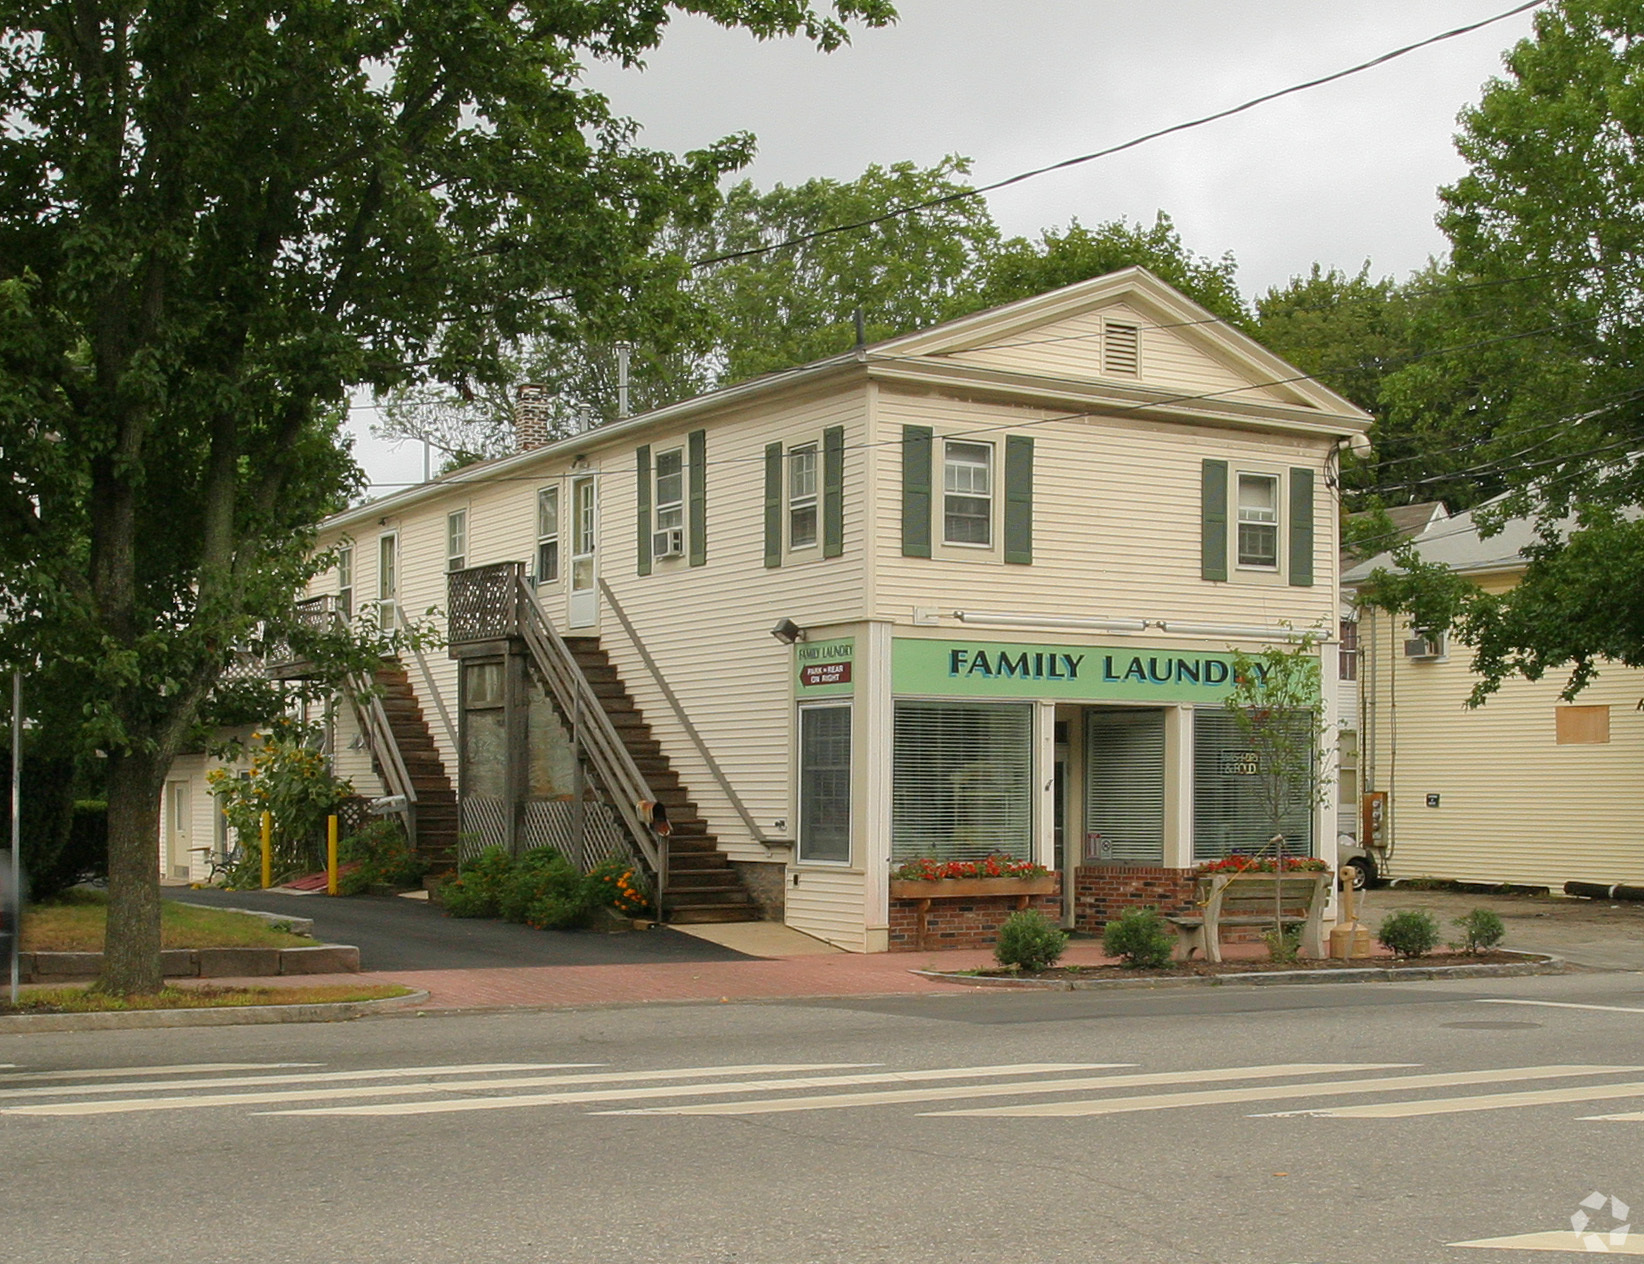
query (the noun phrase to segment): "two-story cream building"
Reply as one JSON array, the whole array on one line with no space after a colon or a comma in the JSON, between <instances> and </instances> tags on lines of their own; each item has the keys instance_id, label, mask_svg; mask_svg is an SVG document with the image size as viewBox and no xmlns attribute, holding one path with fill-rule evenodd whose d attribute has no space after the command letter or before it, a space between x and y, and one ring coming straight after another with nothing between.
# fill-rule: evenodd
<instances>
[{"instance_id":1,"label":"two-story cream building","mask_svg":"<svg viewBox=\"0 0 1644 1264\"><path fill-rule=\"evenodd\" d=\"M1141 269L1130 269L539 445L529 396L522 401L519 452L355 508L324 523L320 543L343 551L311 591L355 612L373 602L391 618L449 618L450 652L404 666L437 755L461 801L465 842L562 843L571 818L584 830L597 788L582 769L596 740L577 695L545 684L544 652L576 662L672 824L668 905L678 916L734 916L738 899L811 935L859 952L910 946L911 912L888 894L892 863L917 857L1033 857L1062 875L1061 894L1043 901L1069 924L1096 926L1125 901L1180 907L1195 863L1267 840L1237 728L1223 709L1233 648L1258 651L1304 628L1333 634L1338 623L1336 458L1369 424L1363 413ZM986 899L931 922L939 943L972 943L998 919ZM343 709L336 743L338 771L373 789L378 768ZM1333 855L1333 801L1291 823L1291 844ZM1325 707L1335 709L1334 644L1326 645Z\"/></svg>"}]
</instances>

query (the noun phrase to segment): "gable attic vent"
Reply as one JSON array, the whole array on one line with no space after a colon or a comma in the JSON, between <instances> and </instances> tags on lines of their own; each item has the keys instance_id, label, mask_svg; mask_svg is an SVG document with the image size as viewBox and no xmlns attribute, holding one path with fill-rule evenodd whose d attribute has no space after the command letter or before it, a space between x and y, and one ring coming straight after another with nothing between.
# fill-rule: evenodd
<instances>
[{"instance_id":1,"label":"gable attic vent","mask_svg":"<svg viewBox=\"0 0 1644 1264\"><path fill-rule=\"evenodd\" d=\"M553 398L549 386L537 384L522 384L517 390L514 416L515 450L521 452L545 446L554 438L554 421Z\"/></svg>"},{"instance_id":2,"label":"gable attic vent","mask_svg":"<svg viewBox=\"0 0 1644 1264\"><path fill-rule=\"evenodd\" d=\"M1135 324L1126 322L1104 321L1103 370L1107 376L1139 377L1139 327Z\"/></svg>"}]
</instances>

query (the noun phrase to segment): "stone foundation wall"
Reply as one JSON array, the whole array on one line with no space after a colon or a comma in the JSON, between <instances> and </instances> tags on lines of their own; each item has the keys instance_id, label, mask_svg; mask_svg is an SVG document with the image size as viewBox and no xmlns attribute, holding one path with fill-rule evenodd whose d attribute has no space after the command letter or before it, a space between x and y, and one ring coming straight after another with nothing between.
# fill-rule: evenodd
<instances>
[{"instance_id":1,"label":"stone foundation wall","mask_svg":"<svg viewBox=\"0 0 1644 1264\"><path fill-rule=\"evenodd\" d=\"M1020 896L1001 895L932 899L926 916L924 950L959 948L989 947L996 943L1000 926L1017 908ZM915 951L921 948L918 938L918 900L892 898L889 905L888 951ZM1061 925L1063 897L1058 893L1028 897L1028 908L1039 911L1056 924Z\"/></svg>"},{"instance_id":2,"label":"stone foundation wall","mask_svg":"<svg viewBox=\"0 0 1644 1264\"><path fill-rule=\"evenodd\" d=\"M754 861L733 861L728 863L742 881L759 910L762 920L781 922L785 919L786 864L782 862Z\"/></svg>"}]
</instances>

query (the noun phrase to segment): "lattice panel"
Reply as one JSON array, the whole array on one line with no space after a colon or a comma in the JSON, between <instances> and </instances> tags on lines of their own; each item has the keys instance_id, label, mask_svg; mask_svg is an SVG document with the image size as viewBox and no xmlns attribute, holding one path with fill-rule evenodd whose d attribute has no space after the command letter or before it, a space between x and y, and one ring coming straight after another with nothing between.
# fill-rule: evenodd
<instances>
[{"instance_id":1,"label":"lattice panel","mask_svg":"<svg viewBox=\"0 0 1644 1264\"><path fill-rule=\"evenodd\" d=\"M503 799L469 794L461 800L461 828L458 847L459 863L466 861L487 846L507 846L507 806Z\"/></svg>"},{"instance_id":2,"label":"lattice panel","mask_svg":"<svg viewBox=\"0 0 1644 1264\"><path fill-rule=\"evenodd\" d=\"M584 872L603 861L612 858L631 859L626 838L615 810L607 804L589 800L584 806L584 844L579 847L576 837L574 806L568 800L527 802L524 806L521 845L523 849L545 845L553 847Z\"/></svg>"},{"instance_id":3,"label":"lattice panel","mask_svg":"<svg viewBox=\"0 0 1644 1264\"><path fill-rule=\"evenodd\" d=\"M519 586L523 576L523 563L511 562L470 568L448 575L448 639L453 644L466 642L507 638L519 635L517 606Z\"/></svg>"}]
</instances>

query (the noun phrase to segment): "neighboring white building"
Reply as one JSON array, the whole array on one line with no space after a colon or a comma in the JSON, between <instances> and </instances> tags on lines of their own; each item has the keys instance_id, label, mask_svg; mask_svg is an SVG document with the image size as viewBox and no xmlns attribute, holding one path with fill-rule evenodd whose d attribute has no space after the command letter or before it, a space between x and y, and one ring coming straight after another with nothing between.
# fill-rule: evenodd
<instances>
[{"instance_id":1,"label":"neighboring white building","mask_svg":"<svg viewBox=\"0 0 1644 1264\"><path fill-rule=\"evenodd\" d=\"M518 574L571 648L675 820L678 880L720 886L690 855L709 848L772 917L852 951L907 946L910 911L887 892L893 859L1002 853L1038 859L1062 874L1064 894L1049 900L1070 924L1097 925L1122 902L1182 905L1196 860L1265 842L1236 732L1222 710L1230 650L1281 644L1290 628L1336 631L1338 614L1336 455L1367 428L1366 415L1141 269L1130 269L534 447L530 399L524 400L520 452L344 512L322 525L320 545L344 547L345 569L319 576L310 591L355 611L372 601L391 618L451 617L451 652L405 668L440 758L462 796L465 832L516 846L564 835L566 813L585 799L567 745L571 720L542 687L540 661L515 626ZM376 776L344 709L336 743L338 771L369 788ZM996 911L987 901L942 923L945 944L985 939ZM1328 858L1336 835L1334 802L1293 827ZM715 902L678 886L669 902L683 916ZM1334 712L1336 671L1326 670L1326 705Z\"/></svg>"},{"instance_id":2,"label":"neighboring white building","mask_svg":"<svg viewBox=\"0 0 1644 1264\"><path fill-rule=\"evenodd\" d=\"M1644 829L1637 810L1644 788L1644 672L1610 665L1570 704L1559 698L1567 677L1557 672L1536 683L1512 677L1479 708L1466 706L1477 679L1470 668L1472 649L1442 636L1426 636L1403 619L1366 606L1359 615L1359 677L1363 791L1381 796L1384 876L1438 878L1546 886L1556 892L1567 882L1644 885ZM1490 592L1506 592L1520 580L1526 565L1522 550L1535 539L1530 522L1516 519L1491 538L1481 538L1470 512L1435 522L1413 540L1424 559L1446 565ZM1367 586L1373 571L1393 564L1385 553L1351 568L1343 578L1349 593Z\"/></svg>"}]
</instances>

